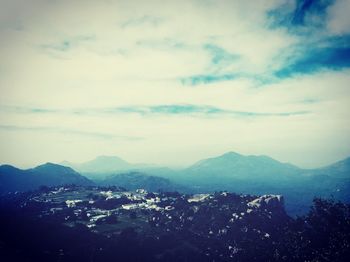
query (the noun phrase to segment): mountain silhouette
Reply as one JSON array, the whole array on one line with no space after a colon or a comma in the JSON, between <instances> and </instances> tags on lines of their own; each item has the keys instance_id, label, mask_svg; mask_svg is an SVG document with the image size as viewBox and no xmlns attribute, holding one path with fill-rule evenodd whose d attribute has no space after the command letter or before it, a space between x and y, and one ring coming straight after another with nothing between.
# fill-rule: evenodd
<instances>
[{"instance_id":1,"label":"mountain silhouette","mask_svg":"<svg viewBox=\"0 0 350 262\"><path fill-rule=\"evenodd\" d=\"M94 159L83 163L77 164L72 163L65 161L61 163L65 165L69 166L81 173L90 177L98 177L103 178L102 174L111 174L124 171L131 170L136 170L136 169L149 167L151 165L137 164L132 164L128 162L117 156L99 156Z\"/></svg>"},{"instance_id":2,"label":"mountain silhouette","mask_svg":"<svg viewBox=\"0 0 350 262\"><path fill-rule=\"evenodd\" d=\"M268 156L262 156L250 155L246 156L235 152L229 152L220 156L201 160L183 171L189 175L195 175L205 177L233 178L238 179L265 179L280 180L290 176L294 176L302 173L302 169L290 164L280 162Z\"/></svg>"},{"instance_id":3,"label":"mountain silhouette","mask_svg":"<svg viewBox=\"0 0 350 262\"><path fill-rule=\"evenodd\" d=\"M31 169L24 170L8 165L0 165L0 192L23 191L34 190L41 186L53 186L69 184L82 185L86 186L95 184L90 180L76 172L72 168L51 163L47 163Z\"/></svg>"}]
</instances>

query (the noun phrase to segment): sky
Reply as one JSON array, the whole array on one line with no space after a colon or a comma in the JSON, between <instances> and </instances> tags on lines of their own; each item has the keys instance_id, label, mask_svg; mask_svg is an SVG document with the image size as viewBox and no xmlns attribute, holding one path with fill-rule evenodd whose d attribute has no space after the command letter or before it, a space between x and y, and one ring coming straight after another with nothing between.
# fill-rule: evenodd
<instances>
[{"instance_id":1,"label":"sky","mask_svg":"<svg viewBox=\"0 0 350 262\"><path fill-rule=\"evenodd\" d=\"M181 1L121 1L103 0L99 1L19 0L0 0L0 162L27 167L50 161L84 162L100 155L116 155L130 162L150 163L175 167L187 166L200 159L220 155L229 150L244 154L265 155L306 168L320 167L350 156L350 0L314 0L225 1L215 0Z\"/></svg>"}]
</instances>

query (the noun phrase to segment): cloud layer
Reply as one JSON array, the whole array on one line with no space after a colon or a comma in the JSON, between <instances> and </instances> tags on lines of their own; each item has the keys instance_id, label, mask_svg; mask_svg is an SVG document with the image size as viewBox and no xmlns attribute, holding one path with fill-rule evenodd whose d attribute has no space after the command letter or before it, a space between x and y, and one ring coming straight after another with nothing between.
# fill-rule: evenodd
<instances>
[{"instance_id":1,"label":"cloud layer","mask_svg":"<svg viewBox=\"0 0 350 262\"><path fill-rule=\"evenodd\" d=\"M146 1L47 1L43 0L23 1L2 1L0 9L0 94L0 161L26 166L46 161L83 161L101 154L119 155L133 162L149 162L165 165L187 165L199 159L232 150L250 154L265 154L306 167L320 166L350 155L350 88L350 37L349 0L317 1Z\"/></svg>"}]
</instances>

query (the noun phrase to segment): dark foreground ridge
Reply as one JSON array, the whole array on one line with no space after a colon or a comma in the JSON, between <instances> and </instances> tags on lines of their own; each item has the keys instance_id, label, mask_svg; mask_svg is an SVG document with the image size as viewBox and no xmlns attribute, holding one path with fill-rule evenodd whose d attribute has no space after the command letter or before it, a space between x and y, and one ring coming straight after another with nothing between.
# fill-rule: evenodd
<instances>
[{"instance_id":1,"label":"dark foreground ridge","mask_svg":"<svg viewBox=\"0 0 350 262\"><path fill-rule=\"evenodd\" d=\"M294 219L285 214L283 199L281 195L265 195L261 196L241 195L225 192L191 195L174 192L148 192L142 189L131 191L115 187L43 187L38 191L23 193L10 193L1 199L0 226L1 233L0 242L0 261L345 261L350 255L350 205L325 200L315 199L310 212L305 216Z\"/></svg>"}]
</instances>

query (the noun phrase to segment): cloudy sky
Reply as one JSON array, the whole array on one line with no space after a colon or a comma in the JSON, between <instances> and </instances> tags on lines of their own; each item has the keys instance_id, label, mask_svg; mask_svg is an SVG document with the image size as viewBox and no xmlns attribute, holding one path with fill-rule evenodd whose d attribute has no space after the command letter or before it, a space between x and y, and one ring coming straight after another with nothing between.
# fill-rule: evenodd
<instances>
[{"instance_id":1,"label":"cloudy sky","mask_svg":"<svg viewBox=\"0 0 350 262\"><path fill-rule=\"evenodd\" d=\"M200 159L234 151L244 154L262 154L303 167L319 167L350 156L350 0L311 0L225 1L209 0L187 1L98 1L0 0L0 162L26 167L49 161L58 162L65 160L80 162L92 159L98 155L117 155L129 161L174 166L186 166Z\"/></svg>"}]
</instances>

